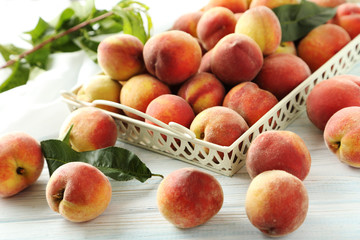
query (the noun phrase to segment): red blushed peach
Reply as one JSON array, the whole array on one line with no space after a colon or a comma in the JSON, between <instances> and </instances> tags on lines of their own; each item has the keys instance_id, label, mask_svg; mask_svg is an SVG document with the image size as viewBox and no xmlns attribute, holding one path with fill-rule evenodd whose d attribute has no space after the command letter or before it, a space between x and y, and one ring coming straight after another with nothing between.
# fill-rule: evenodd
<instances>
[{"instance_id":1,"label":"red blushed peach","mask_svg":"<svg viewBox=\"0 0 360 240\"><path fill-rule=\"evenodd\" d=\"M330 118L325 127L324 132L324 139L327 146L333 153L337 155L338 159L342 162L347 164L353 167L360 168L360 138L359 140L360 132L360 107L347 107L338 111Z\"/></svg>"},{"instance_id":2,"label":"red blushed peach","mask_svg":"<svg viewBox=\"0 0 360 240\"><path fill-rule=\"evenodd\" d=\"M49 206L53 211L57 212L69 221L76 222L83 222L91 220L97 217L104 212L111 200L112 190L110 182L105 175L96 168L88 163L78 162L71 162L61 166L54 171L49 180L46 187L46 198Z\"/></svg>"},{"instance_id":3,"label":"red blushed peach","mask_svg":"<svg viewBox=\"0 0 360 240\"><path fill-rule=\"evenodd\" d=\"M325 80L319 83L312 89L307 98L306 103L306 109L307 115L309 119L315 126L321 130L324 130L326 124L330 117L336 112L343 108L351 106L360 106L360 88L355 82L342 78L334 77L327 80Z\"/></svg>"},{"instance_id":4,"label":"red blushed peach","mask_svg":"<svg viewBox=\"0 0 360 240\"><path fill-rule=\"evenodd\" d=\"M179 124L185 127L189 128L191 123L195 116L193 111L191 107L186 100L177 95L169 94L165 94L156 98L150 102L146 110L146 114L147 114L167 124L170 122L174 122ZM156 125L150 121L146 119L145 122Z\"/></svg>"},{"instance_id":5,"label":"red blushed peach","mask_svg":"<svg viewBox=\"0 0 360 240\"><path fill-rule=\"evenodd\" d=\"M308 65L313 73L315 71L320 67L326 62L340 50L351 41L349 34L341 27L337 25L333 24L324 24L315 28L308 33L300 42L297 48L298 56L304 60Z\"/></svg>"},{"instance_id":6,"label":"red blushed peach","mask_svg":"<svg viewBox=\"0 0 360 240\"><path fill-rule=\"evenodd\" d=\"M193 76L184 83L180 88L178 92L178 95L186 100L192 107L194 111L195 115L207 108L221 105L223 101L225 94L225 89L221 82L214 75L210 73L203 72L197 74Z\"/></svg>"},{"instance_id":7,"label":"red blushed peach","mask_svg":"<svg viewBox=\"0 0 360 240\"><path fill-rule=\"evenodd\" d=\"M205 6L205 10L207 10L214 7L223 7L227 8L233 12L234 13L241 13L247 10L248 9L248 5L247 1L249 0L210 0L208 4Z\"/></svg>"},{"instance_id":8,"label":"red blushed peach","mask_svg":"<svg viewBox=\"0 0 360 240\"><path fill-rule=\"evenodd\" d=\"M249 8L254 8L260 6L265 6L272 9L283 5L290 4L298 4L301 2L298 0L252 0L250 5Z\"/></svg>"},{"instance_id":9,"label":"red blushed peach","mask_svg":"<svg viewBox=\"0 0 360 240\"><path fill-rule=\"evenodd\" d=\"M200 41L205 49L208 50L212 49L220 39L229 34L234 32L235 27L236 23L236 19L233 12L226 8L222 7L213 7L205 12L200 19L197 25L197 34Z\"/></svg>"},{"instance_id":10,"label":"red blushed peach","mask_svg":"<svg viewBox=\"0 0 360 240\"><path fill-rule=\"evenodd\" d=\"M117 138L117 126L113 118L109 115L103 111L97 108L93 107L82 107L70 113L63 123L60 130L60 140L64 137L69 130L72 125L72 128L70 134L70 144L73 149L79 152L85 151L89 151L107 147L115 145Z\"/></svg>"},{"instance_id":11,"label":"red blushed peach","mask_svg":"<svg viewBox=\"0 0 360 240\"><path fill-rule=\"evenodd\" d=\"M231 89L226 95L223 102L223 106L230 108L234 110L240 114L245 120L250 127L255 123L266 113L274 106L278 103L277 98L271 93L265 90L259 88L256 83L250 82L246 82L237 85Z\"/></svg>"},{"instance_id":12,"label":"red blushed peach","mask_svg":"<svg viewBox=\"0 0 360 240\"><path fill-rule=\"evenodd\" d=\"M332 20L332 23L336 24L344 28L348 33L352 39L356 37L360 32L360 5L355 3L345 3L338 6L336 14Z\"/></svg>"},{"instance_id":13,"label":"red blushed peach","mask_svg":"<svg viewBox=\"0 0 360 240\"><path fill-rule=\"evenodd\" d=\"M193 168L184 168L174 171L164 178L160 184L157 191L157 203L160 213L171 223L177 227L182 228L191 228L205 223L218 213L222 206L224 197L222 188L219 182L211 175Z\"/></svg>"},{"instance_id":14,"label":"red blushed peach","mask_svg":"<svg viewBox=\"0 0 360 240\"><path fill-rule=\"evenodd\" d=\"M188 33L194 37L197 38L197 25L199 20L203 14L203 12L201 11L197 11L195 12L190 12L182 15L176 19L172 27L172 30L180 30Z\"/></svg>"},{"instance_id":15,"label":"red blushed peach","mask_svg":"<svg viewBox=\"0 0 360 240\"><path fill-rule=\"evenodd\" d=\"M211 57L212 49L208 51L202 56L201 63L198 70L200 72L207 72L211 73Z\"/></svg>"},{"instance_id":16,"label":"red blushed peach","mask_svg":"<svg viewBox=\"0 0 360 240\"><path fill-rule=\"evenodd\" d=\"M311 163L311 158L310 153L303 140L295 133L288 131L268 131L262 133L256 137L250 146L246 156L246 168L251 178L253 178L263 172L270 170L283 170L297 177L301 180L304 180L310 171Z\"/></svg>"},{"instance_id":17,"label":"red blushed peach","mask_svg":"<svg viewBox=\"0 0 360 240\"><path fill-rule=\"evenodd\" d=\"M283 236L293 232L301 226L307 216L308 206L309 205L308 194L305 186L301 180L293 175L281 170L270 170L257 175L251 182L246 194L245 207L247 215L251 223L263 233L270 236Z\"/></svg>"},{"instance_id":18,"label":"red blushed peach","mask_svg":"<svg viewBox=\"0 0 360 240\"><path fill-rule=\"evenodd\" d=\"M224 146L229 146L245 132L249 128L246 122L238 113L231 109L226 107L220 106L214 106L216 107L211 107L204 110L197 115L196 116L190 126L190 130L194 132L196 136L196 138L216 144Z\"/></svg>"},{"instance_id":19,"label":"red blushed peach","mask_svg":"<svg viewBox=\"0 0 360 240\"><path fill-rule=\"evenodd\" d=\"M142 74L133 77L126 81L122 89L120 96L120 103L127 106L145 113L147 107L150 102L157 97L164 94L170 94L171 92L168 86L156 78L149 74ZM143 118L137 115L127 111L124 111L125 114L130 117L141 120L145 120Z\"/></svg>"},{"instance_id":20,"label":"red blushed peach","mask_svg":"<svg viewBox=\"0 0 360 240\"><path fill-rule=\"evenodd\" d=\"M344 3L346 3L346 0L308 0L312 2L313 2L322 7L336 7Z\"/></svg>"},{"instance_id":21,"label":"red blushed peach","mask_svg":"<svg viewBox=\"0 0 360 240\"><path fill-rule=\"evenodd\" d=\"M260 48L255 41L246 35L233 33L226 36L219 41L212 51L211 58L211 70L225 85L234 86L240 83L253 80L260 70L263 64L263 55Z\"/></svg>"},{"instance_id":22,"label":"red blushed peach","mask_svg":"<svg viewBox=\"0 0 360 240\"><path fill-rule=\"evenodd\" d=\"M261 50L264 55L268 55L276 51L279 46L281 42L282 35L280 23L277 17L273 11L269 8L264 6L259 6L255 8L251 8L242 14L238 20L235 29L235 33L239 33L244 34L252 38L259 46Z\"/></svg>"},{"instance_id":23,"label":"red blushed peach","mask_svg":"<svg viewBox=\"0 0 360 240\"><path fill-rule=\"evenodd\" d=\"M259 87L272 93L280 100L288 94L296 87L311 75L311 72L307 64L300 58L292 54L282 53L277 54L273 54L265 57L264 61L263 66L259 73L256 77L254 81Z\"/></svg>"},{"instance_id":24,"label":"red blushed peach","mask_svg":"<svg viewBox=\"0 0 360 240\"><path fill-rule=\"evenodd\" d=\"M106 38L99 43L97 54L98 62L103 71L109 76L113 79L120 81L124 81L133 76L140 73L144 70L143 51L144 44L136 37L128 34L117 34Z\"/></svg>"},{"instance_id":25,"label":"red blushed peach","mask_svg":"<svg viewBox=\"0 0 360 240\"><path fill-rule=\"evenodd\" d=\"M169 85L175 85L183 82L198 71L200 65L202 54L201 48L197 40L189 34L183 31L177 30L172 30L160 33L150 38L146 43L144 47L143 54L146 68L150 74Z\"/></svg>"}]
</instances>

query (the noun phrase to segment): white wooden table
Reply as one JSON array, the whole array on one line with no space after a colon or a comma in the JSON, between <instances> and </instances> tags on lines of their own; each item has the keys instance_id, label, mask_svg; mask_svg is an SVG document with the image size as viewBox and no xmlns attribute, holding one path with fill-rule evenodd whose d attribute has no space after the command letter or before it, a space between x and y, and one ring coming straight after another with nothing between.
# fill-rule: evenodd
<instances>
[{"instance_id":1,"label":"white wooden table","mask_svg":"<svg viewBox=\"0 0 360 240\"><path fill-rule=\"evenodd\" d=\"M48 207L45 197L45 189L49 176L46 165L38 181L26 190L13 197L5 199L0 199L0 240L34 239L38 240L47 239L152 239L156 240L167 239L267 239L247 219L244 206L246 192L250 182L250 179L244 168L232 177L228 177L208 171L218 179L224 190L224 204L218 214L205 224L195 228L183 230L175 227L166 221L161 215L157 208L156 201L156 192L161 179L154 177L143 183L134 180L126 182L111 181L113 192L111 203L103 214L94 220L84 223L74 223L67 221ZM310 151L312 159L312 164L310 173L304 182L309 193L309 209L307 217L302 226L294 232L280 239L333 239L340 240L349 239L353 240L360 239L360 170L353 168L341 163L326 147L323 140L322 132L315 128L309 121L305 112L291 124L287 129L296 133L303 138ZM136 153L152 172L167 175L174 170L192 165L162 155L123 143L119 141L118 146L126 148ZM32 5L27 2L32 2L37 6L42 2L50 6L45 0L0 0L0 4L6 5L8 10L0 7L0 13L5 15L0 16L0 29L10 29L4 22L22 2L29 17ZM52 126L44 123L47 130L33 130L34 135L41 140L47 137L57 138L58 127L55 120ZM31 130L37 121L41 123L41 116L32 116L25 121L19 123L18 128ZM66 107L61 104L55 104L58 115L53 117L63 119L67 113ZM1 130L1 134L16 128L12 126ZM1 112L0 122L6 120L6 113ZM46 10L42 9L40 13L45 14ZM151 3L156 4L156 1L145 1ZM170 12L176 9L176 3ZM185 5L191 1L183 1Z\"/></svg>"}]
</instances>

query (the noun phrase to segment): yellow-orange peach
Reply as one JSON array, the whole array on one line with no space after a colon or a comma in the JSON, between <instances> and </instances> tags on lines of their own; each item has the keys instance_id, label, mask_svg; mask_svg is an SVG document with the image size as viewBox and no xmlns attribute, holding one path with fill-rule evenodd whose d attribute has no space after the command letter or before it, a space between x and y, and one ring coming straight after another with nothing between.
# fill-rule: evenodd
<instances>
[{"instance_id":1,"label":"yellow-orange peach","mask_svg":"<svg viewBox=\"0 0 360 240\"><path fill-rule=\"evenodd\" d=\"M298 178L293 175L281 170L269 170L258 175L252 180L246 194L245 207L247 215L251 223L263 233L272 237L279 236L283 236L289 234L299 228L306 218L309 204L309 200L307 190L303 182Z\"/></svg>"},{"instance_id":2,"label":"yellow-orange peach","mask_svg":"<svg viewBox=\"0 0 360 240\"><path fill-rule=\"evenodd\" d=\"M293 41L288 41L286 42L281 42L279 46L275 51L274 53L289 53L295 55L297 55L297 52L295 44Z\"/></svg>"},{"instance_id":3,"label":"yellow-orange peach","mask_svg":"<svg viewBox=\"0 0 360 240\"><path fill-rule=\"evenodd\" d=\"M188 33L194 37L197 38L197 25L199 20L203 14L203 11L194 11L196 12L192 12L186 13L177 18L174 23L172 27L172 30L180 30Z\"/></svg>"},{"instance_id":4,"label":"yellow-orange peach","mask_svg":"<svg viewBox=\"0 0 360 240\"><path fill-rule=\"evenodd\" d=\"M197 25L197 35L204 48L208 50L212 49L220 39L229 34L234 32L236 23L236 19L233 12L228 9L224 7L213 7L205 12L200 19Z\"/></svg>"},{"instance_id":5,"label":"yellow-orange peach","mask_svg":"<svg viewBox=\"0 0 360 240\"><path fill-rule=\"evenodd\" d=\"M175 85L183 82L198 71L200 65L202 54L201 48L197 40L189 34L183 31L177 30L172 30L160 33L152 37L145 43L143 53L146 68L150 74L169 85Z\"/></svg>"},{"instance_id":6,"label":"yellow-orange peach","mask_svg":"<svg viewBox=\"0 0 360 240\"><path fill-rule=\"evenodd\" d=\"M70 113L64 121L61 127L59 135L61 139L66 135L72 125L72 128L70 134L70 144L73 149L80 152L94 150L107 147L112 146L116 143L117 137L117 126L113 118L102 110L95 107L82 107Z\"/></svg>"},{"instance_id":7,"label":"yellow-orange peach","mask_svg":"<svg viewBox=\"0 0 360 240\"><path fill-rule=\"evenodd\" d=\"M278 103L277 98L271 93L265 90L259 88L256 83L250 82L245 82L239 84L232 88L230 90L226 95L223 102L223 106L233 109L237 112L244 118L247 123L249 127L255 123L274 106Z\"/></svg>"},{"instance_id":8,"label":"yellow-orange peach","mask_svg":"<svg viewBox=\"0 0 360 240\"><path fill-rule=\"evenodd\" d=\"M246 11L248 8L248 0L210 0L208 4L205 6L204 10L207 10L214 7L223 7L227 8L233 12L234 13L240 13Z\"/></svg>"},{"instance_id":9,"label":"yellow-orange peach","mask_svg":"<svg viewBox=\"0 0 360 240\"><path fill-rule=\"evenodd\" d=\"M336 14L333 19L332 22L344 28L348 33L352 39L356 37L356 36L360 34L360 5L355 3L346 3L339 5L337 8Z\"/></svg>"},{"instance_id":10,"label":"yellow-orange peach","mask_svg":"<svg viewBox=\"0 0 360 240\"><path fill-rule=\"evenodd\" d=\"M126 81L122 89L120 96L120 103L127 106L145 113L147 107L150 102L157 97L164 94L170 94L171 92L170 88L165 84L151 75L149 74L141 74L133 77ZM127 111L124 111L125 114L130 117L141 120L145 120L143 118L137 115Z\"/></svg>"},{"instance_id":11,"label":"yellow-orange peach","mask_svg":"<svg viewBox=\"0 0 360 240\"><path fill-rule=\"evenodd\" d=\"M263 6L257 6L259 7L251 8L243 13L237 21L235 29L235 33L239 33L244 34L252 38L259 46L261 50L264 55L268 55L276 51L279 46L281 42L282 34L281 28L279 20L275 14L270 8Z\"/></svg>"},{"instance_id":12,"label":"yellow-orange peach","mask_svg":"<svg viewBox=\"0 0 360 240\"><path fill-rule=\"evenodd\" d=\"M346 0L308 0L312 2L313 2L322 7L336 7L344 3L346 3Z\"/></svg>"},{"instance_id":13,"label":"yellow-orange peach","mask_svg":"<svg viewBox=\"0 0 360 240\"><path fill-rule=\"evenodd\" d=\"M260 48L255 41L246 35L233 33L226 36L219 41L212 51L210 63L212 73L214 73L225 85L234 86L240 83L253 80L260 70L263 64L263 55Z\"/></svg>"},{"instance_id":14,"label":"yellow-orange peach","mask_svg":"<svg viewBox=\"0 0 360 240\"><path fill-rule=\"evenodd\" d=\"M307 64L300 58L292 54L286 53L279 53L267 56L264 60L263 66L259 73L256 77L254 81L259 87L272 93L280 100L283 98L302 82L312 74Z\"/></svg>"},{"instance_id":15,"label":"yellow-orange peach","mask_svg":"<svg viewBox=\"0 0 360 240\"><path fill-rule=\"evenodd\" d=\"M297 4L301 2L298 0L252 0L250 5L249 8L254 8L258 6L265 6L272 9L283 5L290 4Z\"/></svg>"},{"instance_id":16,"label":"yellow-orange peach","mask_svg":"<svg viewBox=\"0 0 360 240\"><path fill-rule=\"evenodd\" d=\"M246 155L246 168L251 178L253 178L263 172L270 170L283 170L297 177L301 180L304 180L310 171L311 163L311 158L310 153L305 143L296 133L289 131L266 131L257 136L250 145L250 146Z\"/></svg>"},{"instance_id":17,"label":"yellow-orange peach","mask_svg":"<svg viewBox=\"0 0 360 240\"><path fill-rule=\"evenodd\" d=\"M304 60L308 65L313 73L315 71L320 67L339 51L341 49L350 42L351 39L348 33L341 27L337 25L333 24L324 24L315 28L308 33L300 42L297 48L298 56Z\"/></svg>"}]
</instances>

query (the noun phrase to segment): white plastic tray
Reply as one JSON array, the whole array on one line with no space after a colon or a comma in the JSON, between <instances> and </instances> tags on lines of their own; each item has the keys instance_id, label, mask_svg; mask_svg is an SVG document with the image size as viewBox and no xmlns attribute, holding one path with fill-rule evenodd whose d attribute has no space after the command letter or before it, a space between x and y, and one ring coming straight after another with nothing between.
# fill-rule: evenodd
<instances>
[{"instance_id":1,"label":"white plastic tray","mask_svg":"<svg viewBox=\"0 0 360 240\"><path fill-rule=\"evenodd\" d=\"M109 112L114 118L118 125L118 136L119 140L190 163L222 174L227 176L231 176L237 172L245 163L245 159L246 153L252 140L262 132L270 130L283 130L304 111L306 107L306 99L312 88L318 83L339 74L345 74L356 63L360 60L360 35L359 35L321 67L284 98L230 146L226 147L196 139L191 131L175 123L163 124L161 128L126 116ZM80 107L98 104L106 104L137 113L146 118L151 117L140 112L120 104L102 100L97 100L90 104L75 99L76 88L75 91L62 93L62 97L72 111ZM154 123L157 120L151 119ZM162 137L165 133L166 138Z\"/></svg>"}]
</instances>

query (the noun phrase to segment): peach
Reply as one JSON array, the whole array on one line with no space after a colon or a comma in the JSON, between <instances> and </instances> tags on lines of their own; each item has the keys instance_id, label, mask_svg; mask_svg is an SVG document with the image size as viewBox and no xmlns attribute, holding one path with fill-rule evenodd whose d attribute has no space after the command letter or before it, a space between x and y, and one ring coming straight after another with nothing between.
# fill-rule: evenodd
<instances>
[{"instance_id":1,"label":"peach","mask_svg":"<svg viewBox=\"0 0 360 240\"><path fill-rule=\"evenodd\" d=\"M315 28L308 33L300 42L297 48L298 56L304 60L308 65L313 73L315 71L320 67L346 45L350 42L351 39L348 33L341 27L337 25L333 24L324 24Z\"/></svg>"},{"instance_id":2,"label":"peach","mask_svg":"<svg viewBox=\"0 0 360 240\"><path fill-rule=\"evenodd\" d=\"M143 53L146 68L150 74L167 84L172 85L180 84L197 72L200 65L202 54L201 48L197 40L189 34L183 31L177 30L172 30L160 33L152 37L145 43Z\"/></svg>"},{"instance_id":3,"label":"peach","mask_svg":"<svg viewBox=\"0 0 360 240\"><path fill-rule=\"evenodd\" d=\"M189 12L182 15L176 19L172 27L172 30L180 30L188 33L194 37L197 38L197 25L199 20L203 14L203 12L201 11L196 11L194 12Z\"/></svg>"},{"instance_id":4,"label":"peach","mask_svg":"<svg viewBox=\"0 0 360 240\"><path fill-rule=\"evenodd\" d=\"M205 10L207 10L214 7L223 7L227 8L233 12L234 13L240 13L246 11L248 8L248 0L210 0L208 4L205 6Z\"/></svg>"},{"instance_id":5,"label":"peach","mask_svg":"<svg viewBox=\"0 0 360 240\"><path fill-rule=\"evenodd\" d=\"M122 104L145 113L147 107L150 102L157 97L164 94L170 94L171 92L170 88L165 84L156 78L149 74L141 74L133 77L126 81L121 92L120 96L120 100L121 104ZM144 119L137 115L127 111L124 111L125 114L130 117L144 121Z\"/></svg>"},{"instance_id":6,"label":"peach","mask_svg":"<svg viewBox=\"0 0 360 240\"><path fill-rule=\"evenodd\" d=\"M212 49L208 51L204 54L203 54L200 65L198 71L199 72L207 72L211 73L211 59Z\"/></svg>"},{"instance_id":7,"label":"peach","mask_svg":"<svg viewBox=\"0 0 360 240\"><path fill-rule=\"evenodd\" d=\"M302 225L307 215L309 202L307 190L303 182L298 178L291 174L281 170L269 170L258 175L252 180L246 194L245 207L247 215L251 223L263 233L269 236L283 236L292 233Z\"/></svg>"},{"instance_id":8,"label":"peach","mask_svg":"<svg viewBox=\"0 0 360 240\"><path fill-rule=\"evenodd\" d=\"M187 101L179 96L171 94L164 94L159 96L150 102L146 110L146 114L147 114L167 124L170 122L174 122L179 124L185 127L189 128L191 123L194 119L195 115L191 107ZM156 125L150 121L146 119L145 122Z\"/></svg>"},{"instance_id":9,"label":"peach","mask_svg":"<svg viewBox=\"0 0 360 240\"><path fill-rule=\"evenodd\" d=\"M360 143L359 139L360 133L360 107L358 106L344 108L336 112L328 121L324 129L324 139L326 144L330 151L334 153L338 158L342 162L348 165L353 167L360 168Z\"/></svg>"},{"instance_id":10,"label":"peach","mask_svg":"<svg viewBox=\"0 0 360 240\"><path fill-rule=\"evenodd\" d=\"M0 137L0 197L10 197L22 191L37 181L43 169L44 160L40 145L36 139L24 132L13 132L5 134Z\"/></svg>"},{"instance_id":11,"label":"peach","mask_svg":"<svg viewBox=\"0 0 360 240\"><path fill-rule=\"evenodd\" d=\"M79 162L69 162L57 168L51 176L46 187L46 199L50 208L54 211L57 212L66 219L73 222L83 222L91 220L102 214L106 209L111 200L112 190L110 182L104 174L95 167L87 163Z\"/></svg>"},{"instance_id":12,"label":"peach","mask_svg":"<svg viewBox=\"0 0 360 240\"><path fill-rule=\"evenodd\" d=\"M306 63L300 58L292 54L286 53L279 53L267 56L264 60L263 66L259 73L256 77L254 81L259 87L272 93L280 100L288 94L296 87L311 75L310 69Z\"/></svg>"},{"instance_id":13,"label":"peach","mask_svg":"<svg viewBox=\"0 0 360 240\"><path fill-rule=\"evenodd\" d=\"M246 155L246 168L251 178L253 178L263 172L270 170L283 170L297 177L301 180L304 180L310 171L311 163L311 158L310 153L303 140L294 132L282 130L284 131L267 131L262 133L255 138L251 144Z\"/></svg>"},{"instance_id":14,"label":"peach","mask_svg":"<svg viewBox=\"0 0 360 240\"><path fill-rule=\"evenodd\" d=\"M129 78L137 74L141 73L144 69L143 53L143 49L144 45L137 37L127 34L122 34L122 33L107 37L101 41L98 47L98 51L97 55L98 59L98 63L104 72L108 75L113 79L120 81L125 81Z\"/></svg>"},{"instance_id":15,"label":"peach","mask_svg":"<svg viewBox=\"0 0 360 240\"><path fill-rule=\"evenodd\" d=\"M329 119L334 113L343 108L351 106L360 106L360 87L354 82L345 78L340 78L336 76L326 80L319 83L312 89L307 98L306 103L306 109L307 115L310 121L320 130L324 130L326 124Z\"/></svg>"},{"instance_id":16,"label":"peach","mask_svg":"<svg viewBox=\"0 0 360 240\"><path fill-rule=\"evenodd\" d=\"M159 211L164 217L167 220L178 228L190 228L198 226L207 222L218 213L222 206L224 198L222 187L215 177L205 172L192 168L182 168L172 172L162 180L157 191L157 203Z\"/></svg>"},{"instance_id":17,"label":"peach","mask_svg":"<svg viewBox=\"0 0 360 240\"><path fill-rule=\"evenodd\" d=\"M231 89L226 95L223 102L223 106L233 109L237 112L242 116L249 126L251 126L255 123L266 113L274 106L278 103L277 98L271 93L265 90L259 88L256 83L250 82L245 82L237 85Z\"/></svg>"},{"instance_id":18,"label":"peach","mask_svg":"<svg viewBox=\"0 0 360 240\"><path fill-rule=\"evenodd\" d=\"M298 0L252 0L250 5L249 8L254 8L258 6L265 6L272 9L283 5L292 4L298 4L301 2Z\"/></svg>"},{"instance_id":19,"label":"peach","mask_svg":"<svg viewBox=\"0 0 360 240\"><path fill-rule=\"evenodd\" d=\"M312 2L313 2L322 7L336 7L344 3L346 3L346 0L308 0Z\"/></svg>"},{"instance_id":20,"label":"peach","mask_svg":"<svg viewBox=\"0 0 360 240\"><path fill-rule=\"evenodd\" d=\"M333 19L333 23L338 25L342 27L347 31L351 38L352 39L356 37L356 36L360 34L360 5L355 3L344 3L340 5L337 8L336 14Z\"/></svg>"},{"instance_id":21,"label":"peach","mask_svg":"<svg viewBox=\"0 0 360 240\"><path fill-rule=\"evenodd\" d=\"M260 48L253 39L243 34L238 34L234 33L228 35L221 39L213 49L211 56L211 70L217 77L221 81L226 85L234 86L240 83L253 80L263 66L263 55Z\"/></svg>"},{"instance_id":22,"label":"peach","mask_svg":"<svg viewBox=\"0 0 360 240\"><path fill-rule=\"evenodd\" d=\"M249 128L245 120L235 111L229 108L221 106L215 106L206 109L199 113L194 119L190 126L190 130L194 132L197 138L205 141L224 146L229 146L245 132Z\"/></svg>"},{"instance_id":23,"label":"peach","mask_svg":"<svg viewBox=\"0 0 360 240\"><path fill-rule=\"evenodd\" d=\"M193 76L184 83L180 88L178 92L178 95L186 100L190 104L194 111L195 115L207 108L221 105L223 101L225 94L225 89L221 82L213 74L205 72L201 72L203 73L198 73Z\"/></svg>"},{"instance_id":24,"label":"peach","mask_svg":"<svg viewBox=\"0 0 360 240\"><path fill-rule=\"evenodd\" d=\"M293 41L288 41L286 42L281 42L279 46L275 51L274 53L289 53L295 55L297 55L297 52L295 44Z\"/></svg>"},{"instance_id":25,"label":"peach","mask_svg":"<svg viewBox=\"0 0 360 240\"><path fill-rule=\"evenodd\" d=\"M77 93L77 99L81 101L89 102L93 102L95 100L107 100L113 102L119 103L120 95L121 90L122 86L118 81L111 79L108 75L100 74L92 77L89 81L82 85ZM114 107L103 105L98 105L99 108L116 113L118 113L121 111L119 109Z\"/></svg>"},{"instance_id":26,"label":"peach","mask_svg":"<svg viewBox=\"0 0 360 240\"><path fill-rule=\"evenodd\" d=\"M234 32L236 23L236 19L232 11L224 7L214 7L204 12L197 25L197 34L200 41L205 49L208 50L212 49L220 39L229 34Z\"/></svg>"},{"instance_id":27,"label":"peach","mask_svg":"<svg viewBox=\"0 0 360 240\"><path fill-rule=\"evenodd\" d=\"M70 113L64 121L60 129L60 140L64 137L69 130L72 125L70 133L70 144L73 149L78 152L89 151L107 147L115 145L117 138L117 126L113 118L109 115L103 111L95 107L82 107Z\"/></svg>"},{"instance_id":28,"label":"peach","mask_svg":"<svg viewBox=\"0 0 360 240\"><path fill-rule=\"evenodd\" d=\"M235 33L239 33L244 34L252 38L259 46L261 50L264 55L268 55L276 51L279 46L281 42L282 34L280 23L277 17L273 11L269 8L264 6L260 6L253 8L251 8L242 14L238 20L235 29Z\"/></svg>"}]
</instances>

